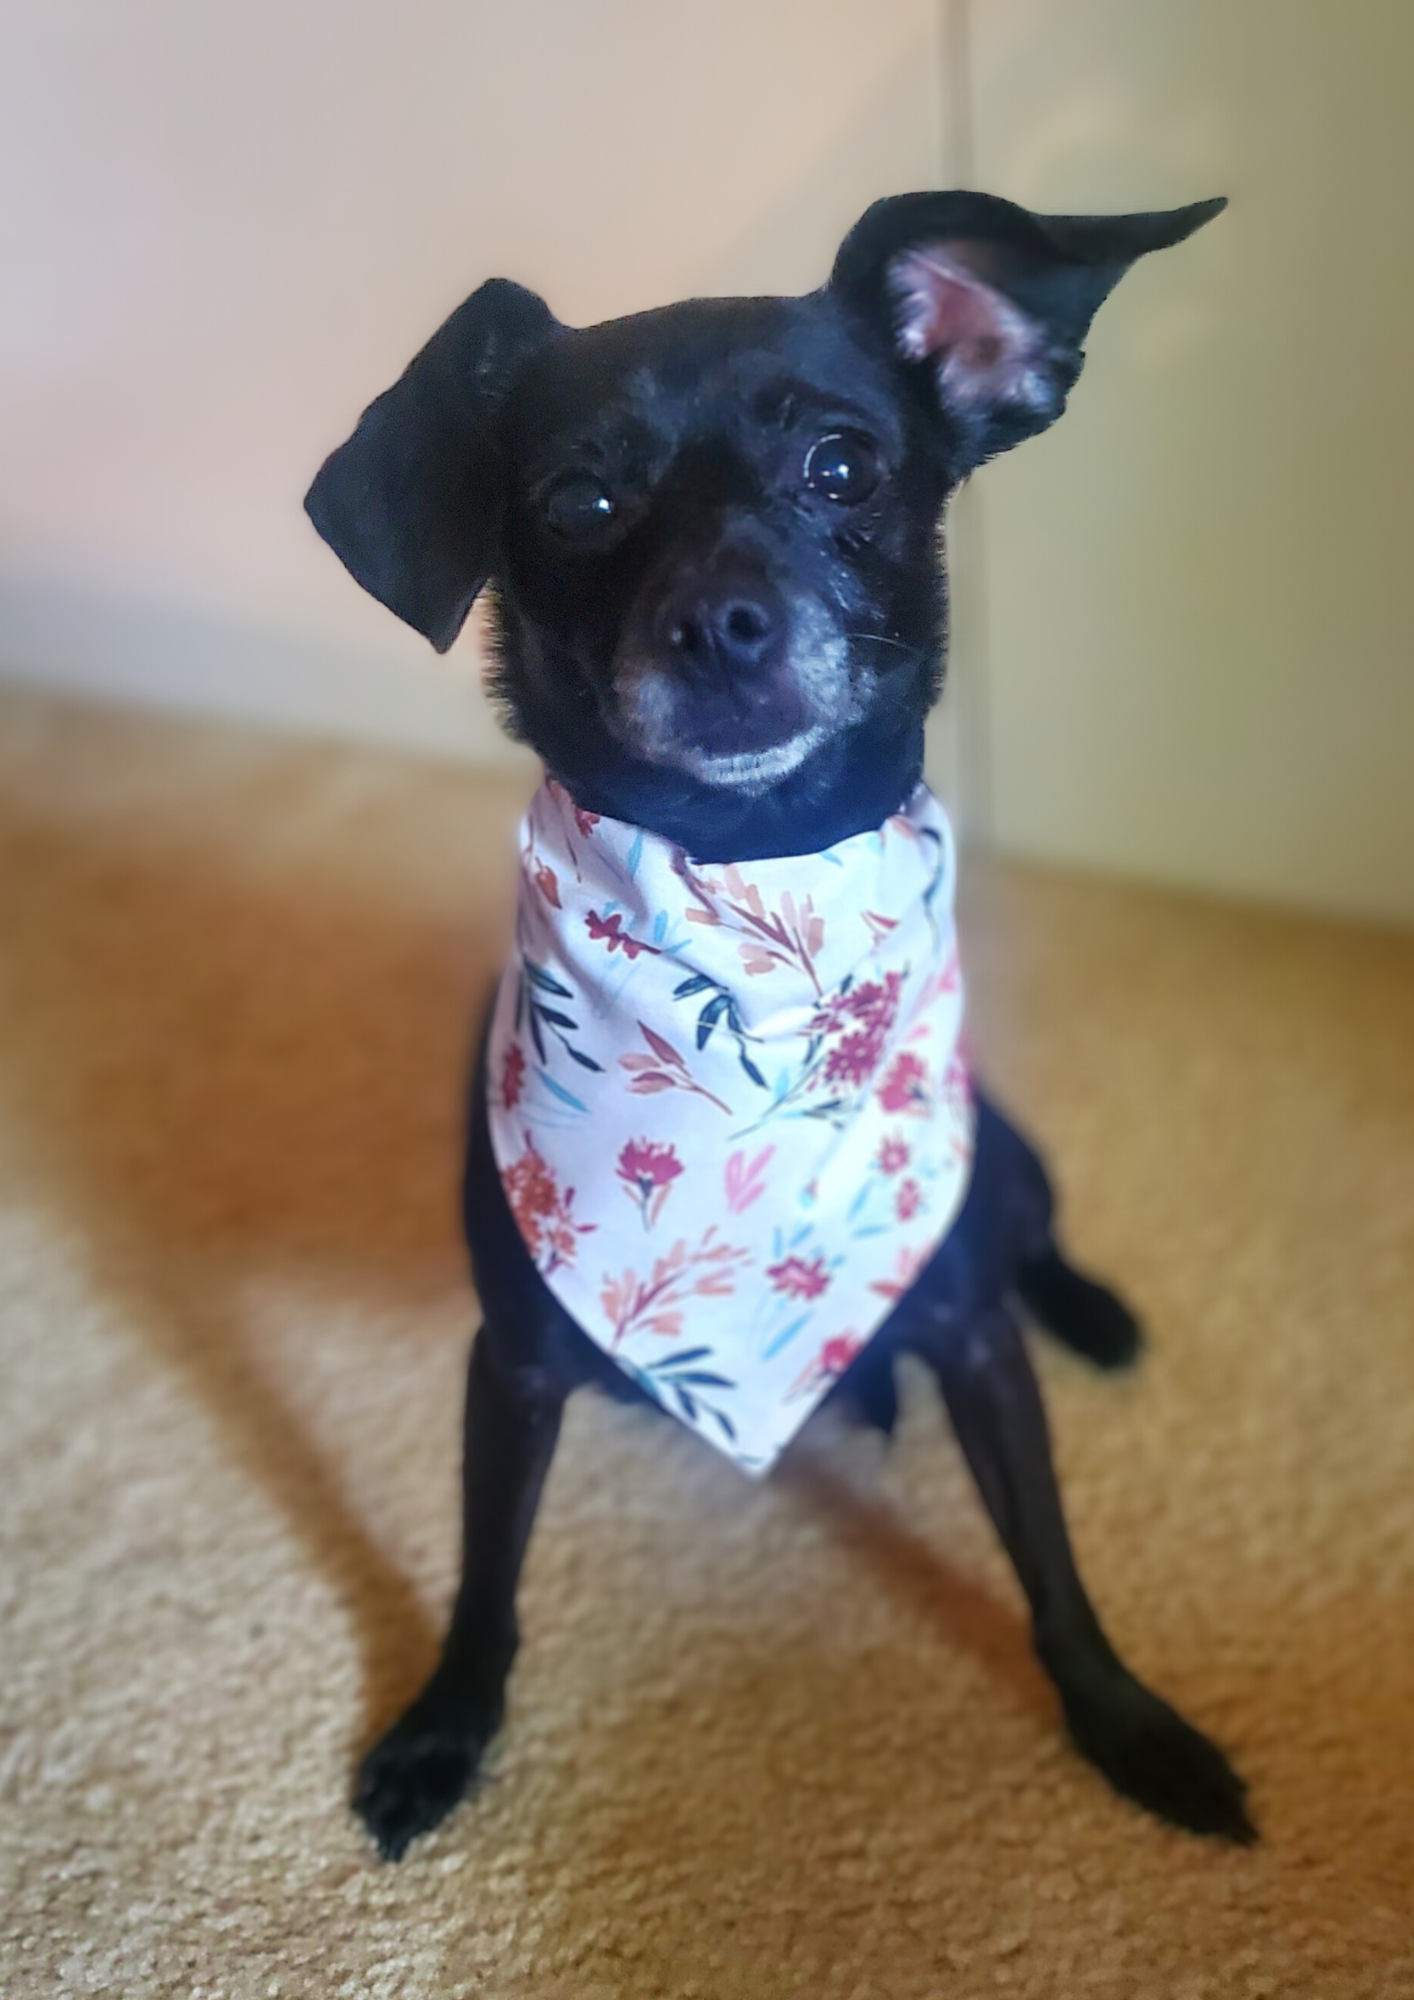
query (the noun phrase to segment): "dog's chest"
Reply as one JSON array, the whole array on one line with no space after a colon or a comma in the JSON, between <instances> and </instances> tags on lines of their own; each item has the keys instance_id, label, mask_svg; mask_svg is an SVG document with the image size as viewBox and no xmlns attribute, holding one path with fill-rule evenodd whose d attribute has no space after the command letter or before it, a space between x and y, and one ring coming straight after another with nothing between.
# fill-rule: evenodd
<instances>
[{"instance_id":1,"label":"dog's chest","mask_svg":"<svg viewBox=\"0 0 1414 2000\"><path fill-rule=\"evenodd\" d=\"M946 816L924 787L877 831L855 836L822 854L728 866L695 864L664 838L584 812L550 780L538 792L521 830L517 942L498 991L488 1048L488 1108L493 1149L514 1218L541 1275L579 1325L657 1401L752 1473L764 1472L878 1327L942 1240L965 1194L973 1143L973 1100L959 1045L964 1007L952 915L954 851Z\"/></svg>"}]
</instances>

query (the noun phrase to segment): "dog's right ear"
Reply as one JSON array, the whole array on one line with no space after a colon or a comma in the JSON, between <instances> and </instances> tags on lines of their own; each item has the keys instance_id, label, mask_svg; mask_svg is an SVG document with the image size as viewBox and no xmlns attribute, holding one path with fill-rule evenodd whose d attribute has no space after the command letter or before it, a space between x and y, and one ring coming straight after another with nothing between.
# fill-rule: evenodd
<instances>
[{"instance_id":1,"label":"dog's right ear","mask_svg":"<svg viewBox=\"0 0 1414 2000\"><path fill-rule=\"evenodd\" d=\"M444 653L451 646L494 566L504 488L496 416L521 362L559 330L558 322L538 295L504 279L486 282L452 314L391 387L365 410L352 436L326 460L304 499L315 528L364 588Z\"/></svg>"}]
</instances>

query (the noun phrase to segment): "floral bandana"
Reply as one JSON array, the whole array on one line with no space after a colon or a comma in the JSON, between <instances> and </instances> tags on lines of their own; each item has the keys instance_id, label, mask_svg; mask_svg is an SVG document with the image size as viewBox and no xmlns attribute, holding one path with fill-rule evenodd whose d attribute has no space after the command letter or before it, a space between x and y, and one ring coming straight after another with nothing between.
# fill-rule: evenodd
<instances>
[{"instance_id":1,"label":"floral bandana","mask_svg":"<svg viewBox=\"0 0 1414 2000\"><path fill-rule=\"evenodd\" d=\"M925 786L882 826L814 855L731 865L694 864L668 839L581 810L554 779L544 782L522 823L516 947L499 987L487 1051L492 1146L515 1220L542 1277L583 1330L663 1406L754 1475L765 1472L942 1242L965 1192L973 1146L974 1105L959 1045L963 1005L952 915L955 852L946 815Z\"/></svg>"}]
</instances>

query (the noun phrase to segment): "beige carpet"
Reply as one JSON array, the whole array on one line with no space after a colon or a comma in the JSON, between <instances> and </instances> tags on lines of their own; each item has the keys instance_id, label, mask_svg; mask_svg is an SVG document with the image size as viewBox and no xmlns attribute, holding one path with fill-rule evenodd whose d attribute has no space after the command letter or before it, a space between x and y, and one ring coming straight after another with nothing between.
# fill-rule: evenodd
<instances>
[{"instance_id":1,"label":"beige carpet","mask_svg":"<svg viewBox=\"0 0 1414 2000\"><path fill-rule=\"evenodd\" d=\"M512 1718L486 1791L398 1869L378 1867L345 1807L352 1756L425 1673L453 1578L460 1377L473 1312L453 1222L460 1093L472 1017L505 935L516 788L455 771L85 712L12 695L0 700L0 1621L0 1988L5 1995L356 1996L905 2000L1009 1994L1189 2000L1414 1996L1414 941L1008 868L973 874L964 909L976 1037L996 1085L1052 1150L1075 1250L1125 1286L1149 1317L1153 1351L1132 1381L1103 1381L1054 1350L1041 1354L1081 1561L1115 1637L1139 1669L1232 1748L1251 1781L1264 1844L1229 1852L1166 1831L1121 1802L1065 1747L1007 1575L926 1383L912 1380L900 1441L814 1437L761 1489L670 1425L587 1400L573 1407L529 1564Z\"/></svg>"}]
</instances>

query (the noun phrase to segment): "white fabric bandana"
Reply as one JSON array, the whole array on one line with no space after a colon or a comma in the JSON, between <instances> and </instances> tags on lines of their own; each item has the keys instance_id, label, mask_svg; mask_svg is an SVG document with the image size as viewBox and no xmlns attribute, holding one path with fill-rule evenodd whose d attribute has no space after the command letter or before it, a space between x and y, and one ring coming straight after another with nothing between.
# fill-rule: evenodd
<instances>
[{"instance_id":1,"label":"white fabric bandana","mask_svg":"<svg viewBox=\"0 0 1414 2000\"><path fill-rule=\"evenodd\" d=\"M516 1222L542 1276L576 1323L658 1402L753 1474L763 1474L884 1319L941 1242L965 1194L973 1145L974 1105L959 1042L964 1008L953 927L954 847L945 813L924 786L884 825L814 855L731 865L695 864L665 838L580 810L557 782L546 780L522 823L516 947L498 989L488 1048L488 1106L493 1150Z\"/></svg>"}]
</instances>

